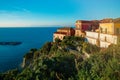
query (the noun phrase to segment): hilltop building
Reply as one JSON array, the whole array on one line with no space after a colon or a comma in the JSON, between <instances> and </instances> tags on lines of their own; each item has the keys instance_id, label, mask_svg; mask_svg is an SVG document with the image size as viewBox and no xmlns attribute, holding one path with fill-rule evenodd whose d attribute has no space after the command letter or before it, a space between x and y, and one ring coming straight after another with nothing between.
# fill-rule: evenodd
<instances>
[{"instance_id":1,"label":"hilltop building","mask_svg":"<svg viewBox=\"0 0 120 80\"><path fill-rule=\"evenodd\" d=\"M115 19L113 19L107 18L109 19L98 20L100 21L96 20L90 21L81 20L77 20L75 24L75 29L67 27L61 28L58 29L57 32L54 33L53 37L53 41L55 41L55 38L59 38L61 41L64 37L65 36L77 36L86 37L87 41L92 44L96 45L102 48L106 48L110 46L109 45L113 44L117 44L119 40L120 34L120 20L119 18Z\"/></svg>"},{"instance_id":2,"label":"hilltop building","mask_svg":"<svg viewBox=\"0 0 120 80\"><path fill-rule=\"evenodd\" d=\"M65 28L61 28L57 29L57 32L54 32L53 36L53 40L54 42L56 38L59 38L60 40L64 40L62 39L66 36L74 36L75 32L76 31L72 28L68 27L63 27Z\"/></svg>"},{"instance_id":3,"label":"hilltop building","mask_svg":"<svg viewBox=\"0 0 120 80\"><path fill-rule=\"evenodd\" d=\"M90 43L100 46L101 48L105 48L109 47L109 45L113 44L117 44L119 40L118 40L120 36L120 23L112 21L113 20L107 20L109 21L101 22L99 25L99 29L94 32L90 31L86 31L86 37Z\"/></svg>"},{"instance_id":4,"label":"hilltop building","mask_svg":"<svg viewBox=\"0 0 120 80\"><path fill-rule=\"evenodd\" d=\"M95 31L95 29L97 29L99 25L98 21L89 21L81 20L77 20L75 24L76 28L75 26L75 36L84 36L86 34L84 34L86 30L88 31L92 31L90 30Z\"/></svg>"}]
</instances>

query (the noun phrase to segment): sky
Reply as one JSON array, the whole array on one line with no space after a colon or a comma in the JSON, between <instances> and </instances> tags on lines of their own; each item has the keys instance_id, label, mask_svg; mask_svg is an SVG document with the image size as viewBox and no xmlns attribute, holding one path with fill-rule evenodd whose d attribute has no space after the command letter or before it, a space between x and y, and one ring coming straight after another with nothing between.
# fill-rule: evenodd
<instances>
[{"instance_id":1,"label":"sky","mask_svg":"<svg viewBox=\"0 0 120 80\"><path fill-rule=\"evenodd\" d=\"M93 20L97 19L97 20L105 18L116 18L120 17L120 0L0 0L0 27L18 27L35 26L45 26L56 25L69 26L74 25L75 21L78 20Z\"/></svg>"}]
</instances>

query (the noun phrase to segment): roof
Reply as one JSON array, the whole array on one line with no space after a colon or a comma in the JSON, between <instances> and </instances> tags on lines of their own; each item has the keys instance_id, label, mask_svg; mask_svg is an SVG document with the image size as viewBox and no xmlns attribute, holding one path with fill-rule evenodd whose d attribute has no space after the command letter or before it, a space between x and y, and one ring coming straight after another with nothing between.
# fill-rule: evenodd
<instances>
[{"instance_id":1,"label":"roof","mask_svg":"<svg viewBox=\"0 0 120 80\"><path fill-rule=\"evenodd\" d=\"M58 30L70 30L74 28L69 27L64 27L62 28L58 28Z\"/></svg>"},{"instance_id":2,"label":"roof","mask_svg":"<svg viewBox=\"0 0 120 80\"><path fill-rule=\"evenodd\" d=\"M79 22L87 23L91 23L93 21L81 20L77 20L76 23Z\"/></svg>"},{"instance_id":3,"label":"roof","mask_svg":"<svg viewBox=\"0 0 120 80\"><path fill-rule=\"evenodd\" d=\"M100 23L112 23L113 21L113 19L109 18L105 18L107 19L100 20Z\"/></svg>"},{"instance_id":4,"label":"roof","mask_svg":"<svg viewBox=\"0 0 120 80\"><path fill-rule=\"evenodd\" d=\"M101 22L99 23L120 23L120 18L113 19L111 18L107 18L99 21Z\"/></svg>"},{"instance_id":5,"label":"roof","mask_svg":"<svg viewBox=\"0 0 120 80\"><path fill-rule=\"evenodd\" d=\"M65 32L54 32L54 34L62 34L67 35L67 33Z\"/></svg>"},{"instance_id":6,"label":"roof","mask_svg":"<svg viewBox=\"0 0 120 80\"><path fill-rule=\"evenodd\" d=\"M120 23L120 17L118 18L114 18L116 19L111 18L107 18L100 20L90 20L92 21L86 20L77 20L76 23L78 22L87 23L92 23L90 22L95 23Z\"/></svg>"}]
</instances>

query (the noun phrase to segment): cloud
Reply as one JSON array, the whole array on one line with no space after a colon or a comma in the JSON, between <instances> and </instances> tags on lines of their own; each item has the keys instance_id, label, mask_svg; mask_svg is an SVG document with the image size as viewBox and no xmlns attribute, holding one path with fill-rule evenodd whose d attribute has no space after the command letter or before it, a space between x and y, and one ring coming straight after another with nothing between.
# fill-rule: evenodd
<instances>
[{"instance_id":1,"label":"cloud","mask_svg":"<svg viewBox=\"0 0 120 80\"><path fill-rule=\"evenodd\" d=\"M3 14L1 15L6 14L29 14L30 12L31 11L25 8L18 7L14 7L12 8L10 9L12 10L0 10L0 15Z\"/></svg>"},{"instance_id":2,"label":"cloud","mask_svg":"<svg viewBox=\"0 0 120 80\"><path fill-rule=\"evenodd\" d=\"M30 10L29 10L25 8L17 7L13 7L15 10L16 11L28 13L30 13Z\"/></svg>"},{"instance_id":3,"label":"cloud","mask_svg":"<svg viewBox=\"0 0 120 80\"><path fill-rule=\"evenodd\" d=\"M15 18L19 18L20 16L16 14L18 13L14 12L13 12L5 10L0 10L0 20L11 19Z\"/></svg>"},{"instance_id":4,"label":"cloud","mask_svg":"<svg viewBox=\"0 0 120 80\"><path fill-rule=\"evenodd\" d=\"M31 14L29 10L25 8L17 7L13 7L9 10L0 10L0 21L3 20L8 20L19 19L22 20L20 19L25 18L25 16L29 16Z\"/></svg>"}]
</instances>

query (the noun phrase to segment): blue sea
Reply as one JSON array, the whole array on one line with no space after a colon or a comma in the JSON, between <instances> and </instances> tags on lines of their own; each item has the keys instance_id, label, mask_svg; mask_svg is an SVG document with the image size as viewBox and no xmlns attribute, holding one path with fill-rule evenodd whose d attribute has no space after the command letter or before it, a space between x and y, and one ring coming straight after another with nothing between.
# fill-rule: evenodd
<instances>
[{"instance_id":1,"label":"blue sea","mask_svg":"<svg viewBox=\"0 0 120 80\"><path fill-rule=\"evenodd\" d=\"M43 44L49 41L52 41L53 39L52 40L53 36L53 32L55 32L56 31L58 27L31 27L33 28L29 27L30 28L26 27L28 28L0 28L0 42L11 41L9 42L13 41L18 42L22 42L22 44L14 46L10 45L0 45L0 72L4 72L11 69L17 68L21 65L23 57L31 48L35 48L40 49L38 48L42 47Z\"/></svg>"}]
</instances>

